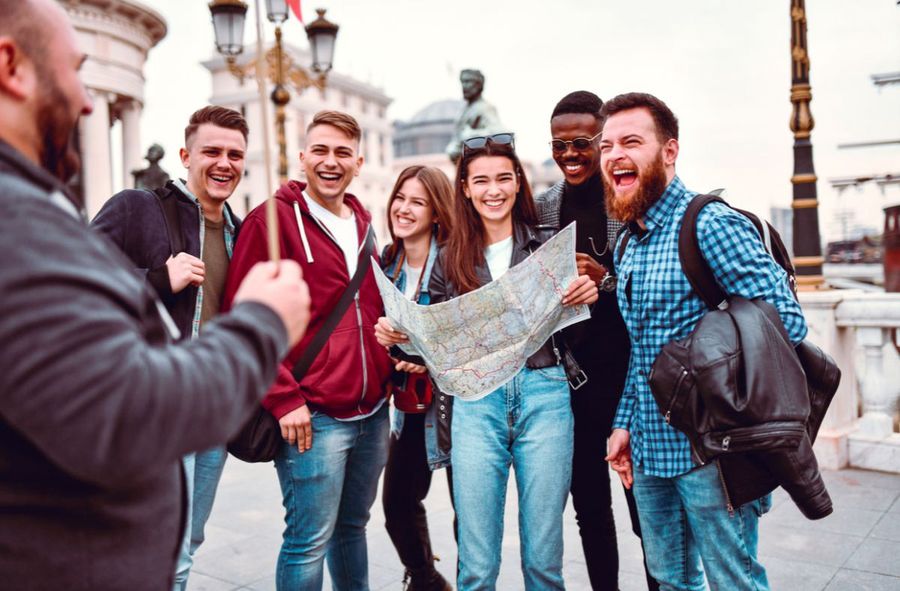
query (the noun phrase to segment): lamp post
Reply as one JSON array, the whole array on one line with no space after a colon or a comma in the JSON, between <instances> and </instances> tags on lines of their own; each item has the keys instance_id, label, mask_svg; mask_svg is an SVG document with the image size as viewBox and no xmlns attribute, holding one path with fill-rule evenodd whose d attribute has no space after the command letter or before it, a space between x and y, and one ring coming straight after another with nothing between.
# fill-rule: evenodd
<instances>
[{"instance_id":1,"label":"lamp post","mask_svg":"<svg viewBox=\"0 0 900 591\"><path fill-rule=\"evenodd\" d=\"M810 64L807 47L805 0L791 0L791 39L792 73L791 101L793 106L790 127L794 135L794 171L791 180L793 187L793 261L796 268L798 287L808 289L815 289L824 285L824 279L822 269L823 261L818 220L816 178L812 156L812 144L810 138L814 123L809 106L812 97L809 76Z\"/></svg>"},{"instance_id":2,"label":"lamp post","mask_svg":"<svg viewBox=\"0 0 900 591\"><path fill-rule=\"evenodd\" d=\"M267 19L275 25L275 44L265 55L265 61L259 59L244 65L237 64L236 57L243 52L243 32L247 9L247 4L241 0L213 0L209 5L214 27L217 50L225 57L229 71L242 81L247 75L261 74L275 85L270 97L275 107L275 117L277 140L279 149L278 174L281 183L286 182L288 177L285 125L286 116L285 107L290 102L291 96L286 86L289 81L298 94L311 87L324 89L328 72L332 67L334 45L339 27L325 18L325 10L317 9L318 18L305 27L312 54L311 71L296 64L283 50L281 25L288 17L287 0L266 0ZM264 72L255 71L262 66Z\"/></svg>"}]
</instances>

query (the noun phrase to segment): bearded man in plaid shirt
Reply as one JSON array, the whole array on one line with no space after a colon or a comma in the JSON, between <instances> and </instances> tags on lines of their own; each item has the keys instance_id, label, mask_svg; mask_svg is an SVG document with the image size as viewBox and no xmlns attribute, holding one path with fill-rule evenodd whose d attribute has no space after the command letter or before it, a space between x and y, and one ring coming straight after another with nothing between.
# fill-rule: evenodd
<instances>
[{"instance_id":1,"label":"bearded man in plaid shirt","mask_svg":"<svg viewBox=\"0 0 900 591\"><path fill-rule=\"evenodd\" d=\"M769 589L765 569L757 560L758 520L771 504L768 496L738 507L730 507L716 463L694 466L687 437L664 422L652 395L647 376L657 355L666 343L689 336L708 309L691 289L678 258L678 234L687 205L696 193L687 190L674 171L679 149L677 119L664 102L649 94L627 93L606 102L601 112L605 119L600 146L602 171L610 215L628 223L631 235L624 248L616 248L618 278L617 297L632 342L631 359L624 392L614 420L607 459L627 487L634 486L650 573L666 591L705 589L704 573L712 589ZM699 212L697 231L701 254L726 294L763 299L775 306L794 345L803 340L807 331L800 307L792 296L784 270L768 255L751 221L722 203L711 203Z\"/></svg>"}]
</instances>

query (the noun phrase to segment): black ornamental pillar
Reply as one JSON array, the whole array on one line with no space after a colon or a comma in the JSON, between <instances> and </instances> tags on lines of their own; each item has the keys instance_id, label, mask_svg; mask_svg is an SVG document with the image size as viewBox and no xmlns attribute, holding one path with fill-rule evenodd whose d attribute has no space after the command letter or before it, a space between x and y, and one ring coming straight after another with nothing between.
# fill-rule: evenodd
<instances>
[{"instance_id":1,"label":"black ornamental pillar","mask_svg":"<svg viewBox=\"0 0 900 591\"><path fill-rule=\"evenodd\" d=\"M794 172L791 180L793 187L793 252L799 288L813 289L823 286L824 281L822 269L823 261L818 220L816 178L813 164L811 134L814 124L809 105L812 97L809 76L810 64L807 47L805 0L791 0L791 39L792 73L791 102L793 106L790 127L794 135Z\"/></svg>"}]
</instances>

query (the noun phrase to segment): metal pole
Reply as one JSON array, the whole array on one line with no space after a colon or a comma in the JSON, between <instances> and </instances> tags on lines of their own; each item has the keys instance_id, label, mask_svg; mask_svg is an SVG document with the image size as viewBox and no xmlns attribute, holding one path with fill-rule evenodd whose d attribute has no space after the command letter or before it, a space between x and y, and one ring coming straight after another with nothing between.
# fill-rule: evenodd
<instances>
[{"instance_id":1,"label":"metal pole","mask_svg":"<svg viewBox=\"0 0 900 591\"><path fill-rule=\"evenodd\" d=\"M798 286L802 289L814 289L824 286L822 267L824 260L822 256L817 207L818 205L816 183L817 179L814 169L810 136L814 123L809 106L812 97L809 76L810 63L807 48L805 0L791 0L791 40L792 74L791 100L793 107L790 128L794 134L794 171L791 181L793 185L793 247Z\"/></svg>"},{"instance_id":2,"label":"metal pole","mask_svg":"<svg viewBox=\"0 0 900 591\"><path fill-rule=\"evenodd\" d=\"M265 99L265 54L263 50L263 36L260 6L260 1L255 2L257 33L257 54L256 75L260 98L260 105L263 127L264 166L266 173L266 178L268 194L266 202L266 217L269 259L276 262L280 261L280 247L278 231L277 208L272 183L271 158L268 111Z\"/></svg>"},{"instance_id":3,"label":"metal pole","mask_svg":"<svg viewBox=\"0 0 900 591\"><path fill-rule=\"evenodd\" d=\"M284 185L288 180L288 165L286 149L286 134L285 130L286 112L285 106L290 102L290 94L284 86L284 59L282 41L282 32L280 26L276 26L275 33L276 38L275 45L275 87L272 92L271 99L275 106L276 118L276 131L279 150L279 163L278 172L280 183Z\"/></svg>"}]
</instances>

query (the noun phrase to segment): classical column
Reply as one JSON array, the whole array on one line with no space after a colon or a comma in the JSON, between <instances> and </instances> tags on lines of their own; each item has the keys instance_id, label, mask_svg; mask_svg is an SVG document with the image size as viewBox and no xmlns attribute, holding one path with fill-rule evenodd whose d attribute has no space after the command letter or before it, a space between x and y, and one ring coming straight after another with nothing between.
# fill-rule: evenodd
<instances>
[{"instance_id":1,"label":"classical column","mask_svg":"<svg viewBox=\"0 0 900 591\"><path fill-rule=\"evenodd\" d=\"M99 92L92 92L94 106L92 114L82 118L81 127L82 154L85 206L89 217L93 217L104 203L112 194L112 174L110 140L110 98L107 93Z\"/></svg>"},{"instance_id":2,"label":"classical column","mask_svg":"<svg viewBox=\"0 0 900 591\"><path fill-rule=\"evenodd\" d=\"M121 114L123 146L123 187L128 188L134 188L134 178L131 172L142 167L142 161L140 132L141 106L135 99L122 106Z\"/></svg>"},{"instance_id":3,"label":"classical column","mask_svg":"<svg viewBox=\"0 0 900 591\"><path fill-rule=\"evenodd\" d=\"M794 171L791 181L793 185L793 250L798 284L800 288L814 289L823 285L822 265L824 261L821 250L817 208L818 204L816 184L817 178L814 170L810 137L814 122L809 106L812 97L809 75L810 63L807 48L805 5L804 0L791 0L791 38L792 74L791 101L793 105L790 127L794 134Z\"/></svg>"}]
</instances>

